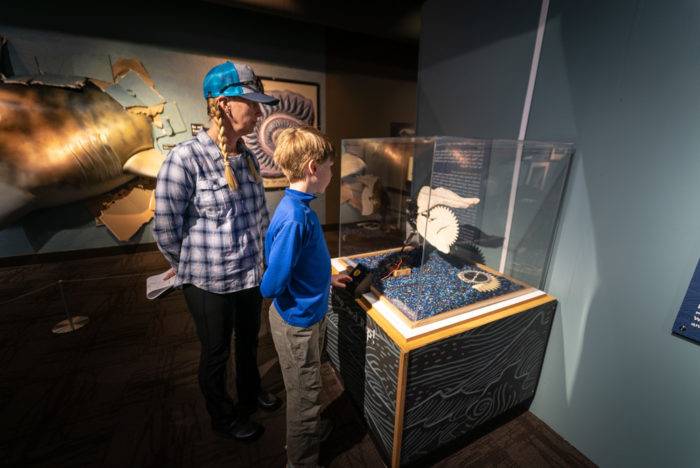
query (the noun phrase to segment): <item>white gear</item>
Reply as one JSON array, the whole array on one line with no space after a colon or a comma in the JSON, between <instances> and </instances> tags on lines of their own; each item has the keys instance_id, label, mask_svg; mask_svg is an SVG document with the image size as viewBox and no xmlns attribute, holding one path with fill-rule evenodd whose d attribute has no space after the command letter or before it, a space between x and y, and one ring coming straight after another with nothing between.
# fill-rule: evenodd
<instances>
[{"instance_id":1,"label":"white gear","mask_svg":"<svg viewBox=\"0 0 700 468\"><path fill-rule=\"evenodd\" d=\"M427 214L419 213L416 220L417 231L419 235L423 236L425 240L442 252L449 253L450 248L457 240L459 233L459 222L456 216L452 210L444 206L436 206L430 210Z\"/></svg>"}]
</instances>

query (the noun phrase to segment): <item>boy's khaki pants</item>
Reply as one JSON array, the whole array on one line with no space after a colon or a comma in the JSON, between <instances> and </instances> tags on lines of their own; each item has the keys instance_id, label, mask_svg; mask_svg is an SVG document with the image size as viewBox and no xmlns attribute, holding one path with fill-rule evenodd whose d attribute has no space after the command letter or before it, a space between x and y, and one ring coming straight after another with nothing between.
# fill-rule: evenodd
<instances>
[{"instance_id":1,"label":"boy's khaki pants","mask_svg":"<svg viewBox=\"0 0 700 468\"><path fill-rule=\"evenodd\" d=\"M271 305L269 311L270 327L275 347L278 354L287 396L286 418L287 422L287 433L286 437L288 462L294 467L317 467L321 434L318 434L321 405L320 400L321 385L320 360L325 330L325 319L307 328L299 328L286 323L281 317L275 307Z\"/></svg>"}]
</instances>

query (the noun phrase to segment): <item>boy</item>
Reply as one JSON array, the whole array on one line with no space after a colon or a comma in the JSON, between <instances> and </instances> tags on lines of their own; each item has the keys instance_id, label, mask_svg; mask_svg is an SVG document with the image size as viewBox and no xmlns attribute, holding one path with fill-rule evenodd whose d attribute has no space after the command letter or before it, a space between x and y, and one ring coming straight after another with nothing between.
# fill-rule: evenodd
<instances>
[{"instance_id":1,"label":"boy","mask_svg":"<svg viewBox=\"0 0 700 468\"><path fill-rule=\"evenodd\" d=\"M274 159L291 183L274 214L267 233L265 245L266 270L261 285L261 295L274 299L269 311L271 333L278 354L287 393L287 447L288 467L317 467L320 439L328 434L329 426L325 431L319 426L321 381L320 370L320 357L330 285L343 289L351 277L343 274L330 276L330 256L318 218L309 205L315 194L324 192L332 177L332 148L328 140L314 128L302 127L285 129L277 138Z\"/></svg>"}]
</instances>

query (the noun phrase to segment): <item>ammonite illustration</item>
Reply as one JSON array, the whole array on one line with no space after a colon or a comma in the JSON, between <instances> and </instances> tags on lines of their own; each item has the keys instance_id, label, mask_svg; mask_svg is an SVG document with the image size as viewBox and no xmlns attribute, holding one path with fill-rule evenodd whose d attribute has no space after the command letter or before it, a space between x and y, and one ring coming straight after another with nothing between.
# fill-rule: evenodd
<instances>
[{"instance_id":1,"label":"ammonite illustration","mask_svg":"<svg viewBox=\"0 0 700 468\"><path fill-rule=\"evenodd\" d=\"M258 159L261 171L261 175L265 178L279 178L284 176L280 168L274 163L273 156L277 137L281 131L287 128L294 127L313 125L315 117L312 101L299 94L289 91L271 91L266 93L280 100L276 106L261 106L262 115L259 119L253 132L243 138L246 145Z\"/></svg>"}]
</instances>

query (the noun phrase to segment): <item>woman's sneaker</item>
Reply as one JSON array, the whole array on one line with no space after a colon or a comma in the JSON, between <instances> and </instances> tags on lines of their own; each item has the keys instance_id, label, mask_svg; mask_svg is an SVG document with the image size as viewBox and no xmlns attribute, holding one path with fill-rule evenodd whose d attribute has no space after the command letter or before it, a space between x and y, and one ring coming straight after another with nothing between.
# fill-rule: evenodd
<instances>
[{"instance_id":1,"label":"woman's sneaker","mask_svg":"<svg viewBox=\"0 0 700 468\"><path fill-rule=\"evenodd\" d=\"M228 423L221 423L219 424L212 422L212 429L219 435L223 437L235 439L241 441L252 441L258 439L264 431L264 427L246 417L240 417Z\"/></svg>"}]
</instances>

